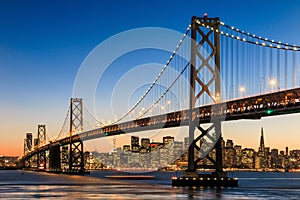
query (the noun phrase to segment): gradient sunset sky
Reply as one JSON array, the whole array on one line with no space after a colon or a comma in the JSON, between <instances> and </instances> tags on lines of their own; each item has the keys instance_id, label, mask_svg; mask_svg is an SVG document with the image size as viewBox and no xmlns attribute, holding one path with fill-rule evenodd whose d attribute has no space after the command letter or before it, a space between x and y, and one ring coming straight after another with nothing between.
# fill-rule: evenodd
<instances>
[{"instance_id":1,"label":"gradient sunset sky","mask_svg":"<svg viewBox=\"0 0 300 200\"><path fill-rule=\"evenodd\" d=\"M26 132L32 132L35 138L38 124L47 124L47 134L52 137L57 135L62 125L72 95L75 78L81 64L85 58L99 43L116 34L130 29L142 27L161 27L184 32L189 23L192 16L201 16L205 13L212 17L219 17L223 21L247 31L292 44L300 44L300 1L296 0L284 1L279 0L267 1L254 0L250 1L198 0L164 0L140 1L136 0L86 1L73 0L65 1L47 0L43 1L37 0L1 0L0 5L0 88L1 95L0 102L0 155L23 155L23 142ZM281 149L288 145L291 149L300 149L299 114L289 116L275 117L254 121L236 121L225 124L223 129L224 139L232 138L236 144L257 149L259 142L260 127L264 126L266 146L275 147Z\"/></svg>"}]
</instances>

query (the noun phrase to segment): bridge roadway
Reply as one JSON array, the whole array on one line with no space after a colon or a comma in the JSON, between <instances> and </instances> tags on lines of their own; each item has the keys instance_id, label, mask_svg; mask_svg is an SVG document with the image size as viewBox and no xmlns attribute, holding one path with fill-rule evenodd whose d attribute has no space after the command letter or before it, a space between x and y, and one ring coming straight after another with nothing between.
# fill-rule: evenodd
<instances>
[{"instance_id":1,"label":"bridge roadway","mask_svg":"<svg viewBox=\"0 0 300 200\"><path fill-rule=\"evenodd\" d=\"M243 119L259 119L263 117L286 114L296 113L300 113L300 88L295 88L293 89L287 90L255 96L233 100L212 105L201 106L193 110L193 117L198 120L200 124L208 123L215 119L218 120L227 121ZM42 151L48 150L53 147L58 145L63 146L68 144L72 141L75 142L89 140L104 137L148 130L184 126L188 126L189 122L189 110L177 111L165 114L149 117L147 117L131 121L111 125L87 131L65 138L53 141L43 146L37 148L25 155L23 159L30 157L35 154Z\"/></svg>"}]
</instances>

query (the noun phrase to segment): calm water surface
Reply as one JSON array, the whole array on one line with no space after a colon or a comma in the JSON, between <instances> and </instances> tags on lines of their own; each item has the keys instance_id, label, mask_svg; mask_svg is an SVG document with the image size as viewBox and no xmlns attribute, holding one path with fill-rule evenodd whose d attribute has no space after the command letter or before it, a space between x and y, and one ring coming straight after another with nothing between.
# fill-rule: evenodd
<instances>
[{"instance_id":1,"label":"calm water surface","mask_svg":"<svg viewBox=\"0 0 300 200\"><path fill-rule=\"evenodd\" d=\"M105 178L106 175L116 175L116 173L111 171L95 171L86 176L76 176L49 174L40 172L13 171L0 170L0 198L5 199L152 199L245 199L300 199L300 173L260 172L241 172L229 173L230 176L239 178L239 188L193 188L171 187L171 177L181 174L174 172L154 172L146 174L156 176L151 180L120 180Z\"/></svg>"}]
</instances>

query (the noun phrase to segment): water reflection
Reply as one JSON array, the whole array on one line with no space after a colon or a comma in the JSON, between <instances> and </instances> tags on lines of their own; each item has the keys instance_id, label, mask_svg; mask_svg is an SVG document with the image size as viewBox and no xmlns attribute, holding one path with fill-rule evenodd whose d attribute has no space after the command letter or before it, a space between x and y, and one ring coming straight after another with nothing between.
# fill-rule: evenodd
<instances>
[{"instance_id":1,"label":"water reflection","mask_svg":"<svg viewBox=\"0 0 300 200\"><path fill-rule=\"evenodd\" d=\"M239 188L207 188L185 187L171 187L171 177L175 175L175 172L160 172L154 173L156 178L152 180L117 180L102 178L114 172L106 172L100 171L94 172L89 176L74 176L51 174L31 172L26 172L22 175L20 171L10 171L8 172L0 171L0 190L1 198L6 199L109 199L195 199L270 199L268 198L279 199L285 198L292 199L297 199L300 192L300 173L293 174L283 173L274 174L262 173L258 174L252 173L244 173L236 174L240 179Z\"/></svg>"}]
</instances>

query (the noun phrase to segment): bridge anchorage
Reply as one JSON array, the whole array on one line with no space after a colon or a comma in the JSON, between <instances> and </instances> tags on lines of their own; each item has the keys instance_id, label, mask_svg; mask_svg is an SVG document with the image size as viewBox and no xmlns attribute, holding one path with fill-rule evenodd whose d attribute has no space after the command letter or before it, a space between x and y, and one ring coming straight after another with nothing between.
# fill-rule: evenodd
<instances>
[{"instance_id":1,"label":"bridge anchorage","mask_svg":"<svg viewBox=\"0 0 300 200\"><path fill-rule=\"evenodd\" d=\"M70 124L69 137L48 142L48 144L46 140L46 125L38 125L38 137L34 141L34 146L32 146L32 134L27 132L24 142L24 155L21 161L22 169L27 169L39 171L45 171L55 173L78 174L85 174L87 173L84 168L84 162L83 143L78 135L72 135L76 131L82 131L83 121L82 110L83 108L82 103L82 99L76 98L71 98L70 105Z\"/></svg>"},{"instance_id":2,"label":"bridge anchorage","mask_svg":"<svg viewBox=\"0 0 300 200\"><path fill-rule=\"evenodd\" d=\"M199 114L195 106L196 102L206 93L213 101L216 104L220 103L221 96L220 79L220 32L219 30L220 22L219 18L208 18L205 14L203 18L193 16L191 23L191 48L190 83L190 96L189 119L189 140L190 144L188 150L188 169L183 172L183 177L176 177L172 178L172 186L220 187L238 187L238 179L228 177L226 172L223 171L222 164L222 148L221 144L222 140L221 127L222 116L217 114L211 117L210 126L206 129L202 128L199 118L195 117ZM211 154L202 155L205 153L201 149L203 142L205 136L215 142L213 147L210 149ZM205 68L208 69L212 74L212 78L206 83L203 82L199 76L199 72ZM201 54L200 49L206 42L212 51L207 58ZM210 174L200 174L195 170L198 168L211 169L215 171ZM223 105L212 107L215 113L221 113L220 110L224 109ZM211 165L204 165L201 163L204 157L210 161ZM197 129L202 133L195 139L195 130ZM207 31L202 30L203 26L211 28ZM208 134L213 130L215 131L212 135ZM212 157L211 153L216 154ZM214 85L213 88L209 86Z\"/></svg>"}]
</instances>

